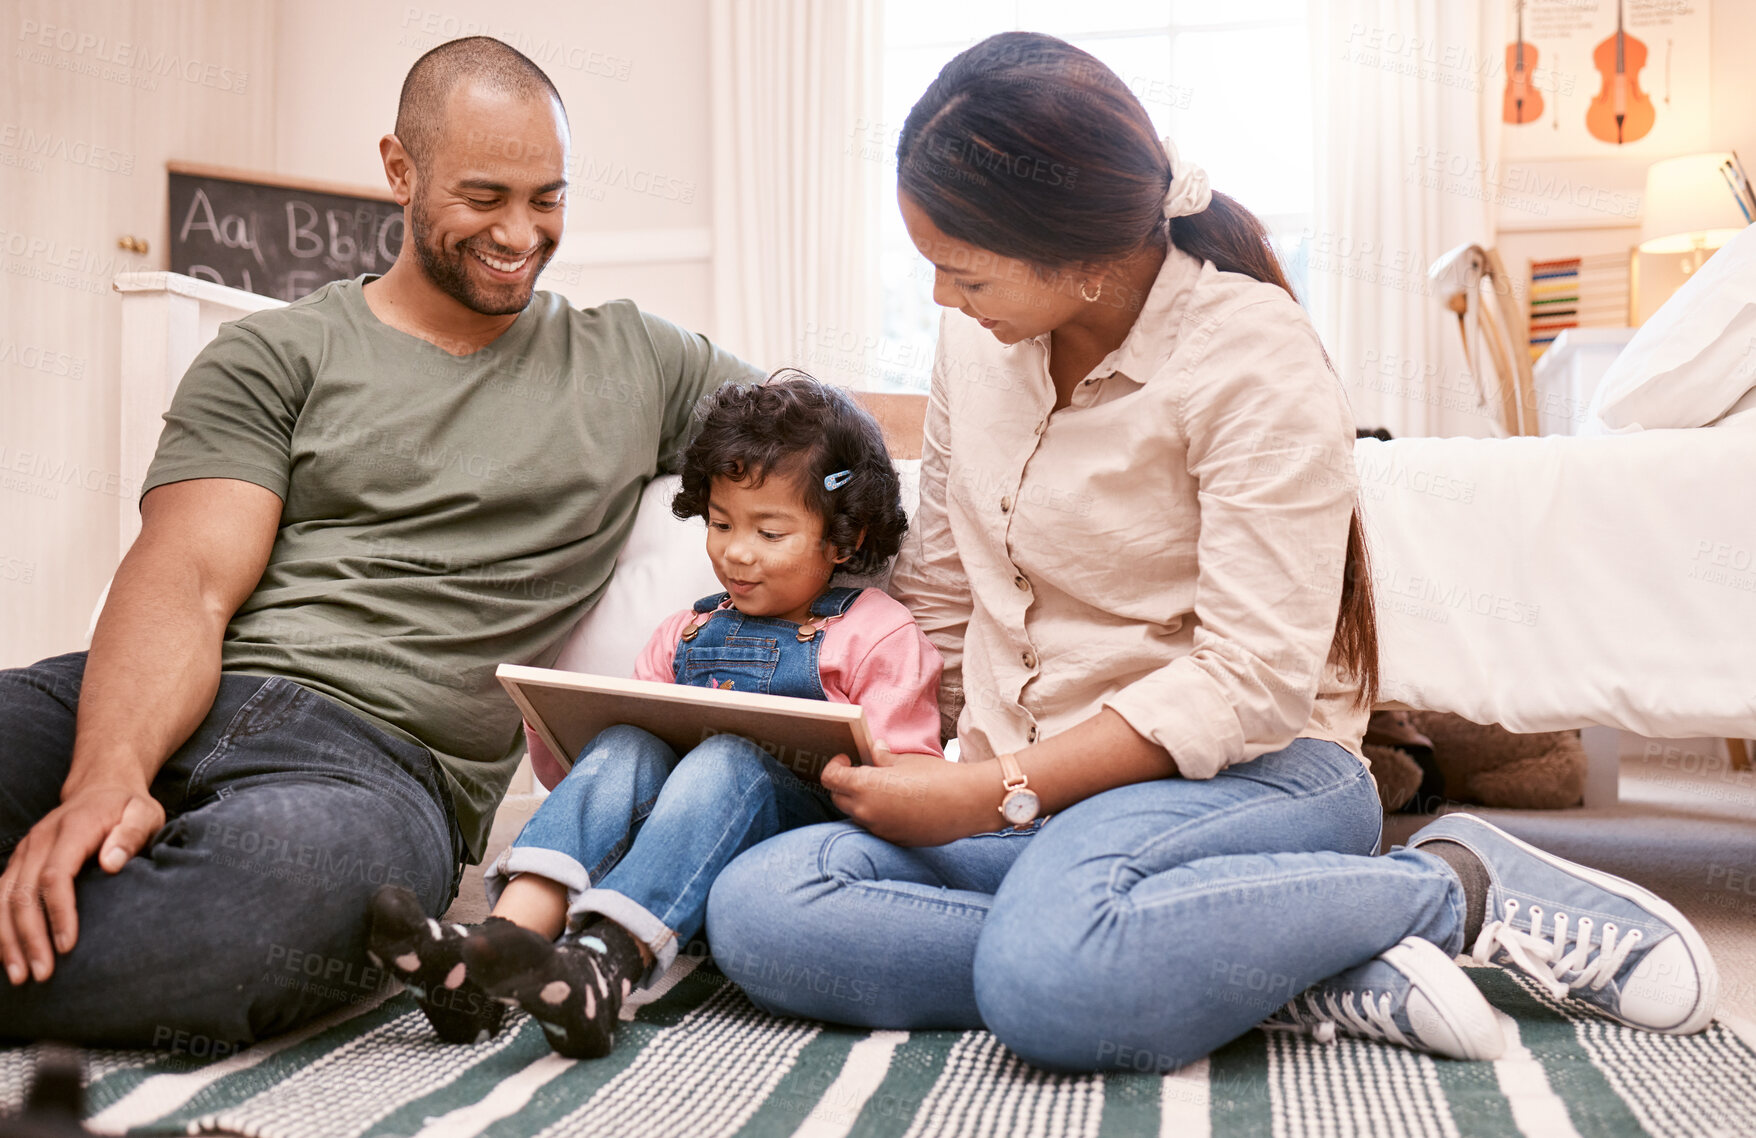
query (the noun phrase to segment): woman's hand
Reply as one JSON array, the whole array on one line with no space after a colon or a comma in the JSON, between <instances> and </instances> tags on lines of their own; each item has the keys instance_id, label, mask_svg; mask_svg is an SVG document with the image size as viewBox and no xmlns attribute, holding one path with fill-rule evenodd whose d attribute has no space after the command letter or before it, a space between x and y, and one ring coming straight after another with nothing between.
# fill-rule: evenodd
<instances>
[{"instance_id":1,"label":"woman's hand","mask_svg":"<svg viewBox=\"0 0 1756 1138\"><path fill-rule=\"evenodd\" d=\"M836 755L820 774L821 782L839 809L872 834L901 846L936 846L999 828L1003 820L997 811L1002 785L995 762L955 763L933 755L890 752L881 742L876 746L873 765L853 766L846 755Z\"/></svg>"}]
</instances>

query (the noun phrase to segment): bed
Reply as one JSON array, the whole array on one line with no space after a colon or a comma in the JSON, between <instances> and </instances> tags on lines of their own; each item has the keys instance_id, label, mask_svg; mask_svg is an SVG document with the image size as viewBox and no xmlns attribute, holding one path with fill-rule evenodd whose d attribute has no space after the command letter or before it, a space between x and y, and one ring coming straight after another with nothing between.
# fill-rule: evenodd
<instances>
[{"instance_id":1,"label":"bed","mask_svg":"<svg viewBox=\"0 0 1756 1138\"><path fill-rule=\"evenodd\" d=\"M1744 739L1756 732L1756 463L1756 431L1753 427L1653 430L1627 436L1361 441L1355 444L1378 612L1384 700L1414 709L1446 711L1521 733L1584 727L1589 759L1587 806L1614 802L1618 741L1606 728L1664 740L1705 736Z\"/></svg>"}]
</instances>

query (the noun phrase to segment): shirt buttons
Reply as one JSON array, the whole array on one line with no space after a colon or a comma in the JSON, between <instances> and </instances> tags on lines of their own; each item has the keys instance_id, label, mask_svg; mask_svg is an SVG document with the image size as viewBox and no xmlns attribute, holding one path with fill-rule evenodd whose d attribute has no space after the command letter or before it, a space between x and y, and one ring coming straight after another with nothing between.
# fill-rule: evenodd
<instances>
[{"instance_id":1,"label":"shirt buttons","mask_svg":"<svg viewBox=\"0 0 1756 1138\"><path fill-rule=\"evenodd\" d=\"M999 506L1002 513L1007 513L1011 510L1012 500L1010 496L1006 496L1001 498Z\"/></svg>"},{"instance_id":2,"label":"shirt buttons","mask_svg":"<svg viewBox=\"0 0 1756 1138\"><path fill-rule=\"evenodd\" d=\"M1043 419L1037 423L1034 429L1034 433L1040 436L1046 430L1047 420Z\"/></svg>"},{"instance_id":3,"label":"shirt buttons","mask_svg":"<svg viewBox=\"0 0 1756 1138\"><path fill-rule=\"evenodd\" d=\"M1021 575L1016 575L1014 579L1016 587L1021 591L1029 591L1030 587L1029 583L1026 578Z\"/></svg>"},{"instance_id":4,"label":"shirt buttons","mask_svg":"<svg viewBox=\"0 0 1756 1138\"><path fill-rule=\"evenodd\" d=\"M1036 725L1032 725L1028 730L1027 735L1027 742L1034 743L1038 740L1039 734L1039 730Z\"/></svg>"},{"instance_id":5,"label":"shirt buttons","mask_svg":"<svg viewBox=\"0 0 1756 1138\"><path fill-rule=\"evenodd\" d=\"M1025 667L1034 670L1038 664L1038 658L1033 650L1027 649L1021 653L1021 659Z\"/></svg>"}]
</instances>

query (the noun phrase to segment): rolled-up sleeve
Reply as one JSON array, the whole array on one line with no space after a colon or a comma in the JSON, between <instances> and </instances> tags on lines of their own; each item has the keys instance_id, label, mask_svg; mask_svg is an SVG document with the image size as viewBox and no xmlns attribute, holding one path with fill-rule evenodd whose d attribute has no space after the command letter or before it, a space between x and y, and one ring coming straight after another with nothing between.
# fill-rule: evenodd
<instances>
[{"instance_id":1,"label":"rolled-up sleeve","mask_svg":"<svg viewBox=\"0 0 1756 1138\"><path fill-rule=\"evenodd\" d=\"M1288 745L1310 721L1335 635L1349 525L1356 497L1352 418L1313 331L1291 299L1271 299L1244 307L1209 333L1206 347L1180 378L1183 390L1177 417L1199 503L1193 649L1104 699L1141 735L1166 748L1185 777L1200 778Z\"/></svg>"}]
</instances>

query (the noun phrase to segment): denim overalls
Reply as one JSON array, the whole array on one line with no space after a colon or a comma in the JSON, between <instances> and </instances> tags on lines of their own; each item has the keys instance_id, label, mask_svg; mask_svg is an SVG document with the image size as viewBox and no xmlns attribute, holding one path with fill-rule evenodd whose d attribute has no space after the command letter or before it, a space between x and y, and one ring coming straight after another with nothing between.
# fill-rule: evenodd
<instances>
[{"instance_id":1,"label":"denim overalls","mask_svg":"<svg viewBox=\"0 0 1756 1138\"><path fill-rule=\"evenodd\" d=\"M492 901L516 873L531 871L567 887L571 928L594 914L616 921L653 950L658 976L702 929L709 890L722 868L740 852L782 831L843 818L826 791L786 771L752 741L733 734L713 735L681 757L655 736L632 726L615 726L602 731L582 750L569 772L484 877ZM730 594L707 597L693 605L697 615L673 657L676 683L824 700L818 666L823 621L843 615L863 590L836 587L813 601L809 623L746 616L723 604Z\"/></svg>"},{"instance_id":2,"label":"denim overalls","mask_svg":"<svg viewBox=\"0 0 1756 1138\"><path fill-rule=\"evenodd\" d=\"M698 619L679 642L673 660L674 680L680 684L822 700L826 698L821 686L818 659L823 634L820 626L808 640L800 640L800 630L811 627L775 617L752 617L726 605L730 594L724 592L698 600L693 606L695 613L713 613L703 622ZM811 604L813 623L843 615L863 590L858 588L831 588Z\"/></svg>"}]
</instances>

